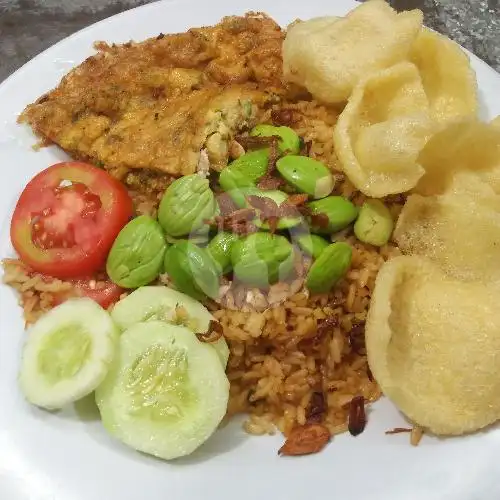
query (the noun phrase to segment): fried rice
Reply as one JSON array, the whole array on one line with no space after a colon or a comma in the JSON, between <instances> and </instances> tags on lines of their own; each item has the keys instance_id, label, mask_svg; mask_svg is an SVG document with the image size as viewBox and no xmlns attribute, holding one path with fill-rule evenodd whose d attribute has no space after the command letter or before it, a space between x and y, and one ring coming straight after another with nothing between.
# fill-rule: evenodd
<instances>
[{"instance_id":1,"label":"fried rice","mask_svg":"<svg viewBox=\"0 0 500 500\"><path fill-rule=\"evenodd\" d=\"M364 341L364 325L377 273L385 260L399 252L393 244L378 248L358 242L348 231L339 237L349 242L353 249L352 267L345 277L329 294L311 296L303 284L300 271L292 282L275 284L267 291L232 288L226 290L223 300L207 304L222 327L231 352L226 374L231 382L228 416L243 413L250 415L243 426L246 432L256 435L271 434L278 430L288 436L294 427L319 418L333 435L346 431L350 401L357 396L363 396L367 402L374 402L382 393L369 372ZM261 121L291 126L307 142L311 142L310 156L325 162L337 175L335 194L343 195L359 205L365 199L339 171L333 147L332 130L338 112L311 100L278 104L262 113ZM40 315L56 305L61 294L71 294L72 284L61 280L45 278L33 272L17 259L4 259L4 283L18 290L26 324L33 323ZM172 179L165 174L157 175L132 172L123 179L135 201L137 213L155 213L162 192ZM386 201L396 217L404 201L396 197Z\"/></svg>"}]
</instances>

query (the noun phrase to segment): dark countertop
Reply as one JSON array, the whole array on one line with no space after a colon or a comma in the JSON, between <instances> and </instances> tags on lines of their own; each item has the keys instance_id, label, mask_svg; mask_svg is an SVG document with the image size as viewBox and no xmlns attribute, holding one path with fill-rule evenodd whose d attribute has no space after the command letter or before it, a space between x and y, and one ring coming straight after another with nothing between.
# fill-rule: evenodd
<instances>
[{"instance_id":1,"label":"dark countertop","mask_svg":"<svg viewBox=\"0 0 500 500\"><path fill-rule=\"evenodd\" d=\"M124 10L150 2L150 0L0 0L0 82L16 69L37 54L61 39L86 26ZM462 44L500 72L500 0L390 0L391 5L399 9L421 8L424 12L426 24Z\"/></svg>"}]
</instances>

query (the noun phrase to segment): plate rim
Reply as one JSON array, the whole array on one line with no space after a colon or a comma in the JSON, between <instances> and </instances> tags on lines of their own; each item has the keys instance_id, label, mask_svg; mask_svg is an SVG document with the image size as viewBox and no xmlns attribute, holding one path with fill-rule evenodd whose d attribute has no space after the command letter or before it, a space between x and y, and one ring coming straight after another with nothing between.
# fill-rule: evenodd
<instances>
[{"instance_id":1,"label":"plate rim","mask_svg":"<svg viewBox=\"0 0 500 500\"><path fill-rule=\"evenodd\" d=\"M130 15L130 13L139 9L148 9L157 8L158 4L169 5L175 3L175 0L161 0L159 1L144 5L133 7L124 11L99 21L81 29L49 47L28 61L19 68L2 82L0 84L0 102L4 99L3 94L10 91L11 87L17 84L22 84L22 80L25 74L31 71L31 66L38 64L40 59L46 58L51 56L51 52L58 49L65 44L70 42L83 35L88 31L95 29L96 26L107 23L111 20L119 19L122 16ZM144 469L144 464L140 456L137 456L136 452L120 447L110 446L111 449L107 449L101 454L107 458L112 458L117 454L119 455L118 460L120 464L122 459L133 465L137 464L138 471L139 475ZM199 467L199 465L195 464L188 467L178 466L173 468L170 463L162 462L157 466L152 460L148 458L147 467L151 469L151 475L157 475L161 474L157 469L167 476L175 474L182 468L191 470L191 467ZM333 453L325 456L309 457L304 458L309 461L305 464L305 468L303 464L302 466L309 475L310 473L312 477L318 477L318 472L314 471L315 465L320 472L322 468L325 461L328 467L328 459L333 458ZM484 75L484 73L487 67L489 75L485 76L500 83L500 74L498 73L485 62L462 47L462 49L466 51L474 62L474 64L479 66ZM263 462L273 466L272 468L274 472L274 466L276 463L276 468L282 471L287 468L288 463L291 471L293 471L300 468L301 459L298 459L296 469L294 464L285 460L281 462L275 462L271 463L272 458L269 459L265 458ZM366 443L365 438L370 436L360 436L361 439L357 439L353 441L349 441L349 446L352 448L350 457L354 458L356 453L363 452L362 444ZM390 487L383 490L384 496L376 496L376 492L368 498L375 500L389 498L407 498L406 496L398 497L398 490L392 490ZM65 495L64 490L55 489L50 491L50 496L36 497L37 500L60 500L67 498ZM423 455L427 458L429 456L435 451L435 446L423 447L414 451L416 460ZM444 486L438 485L438 493L443 492L443 497L439 496L434 497L428 496L418 496L419 499L424 498L427 500L433 499L434 500L443 500L445 491L450 494L450 490L445 490ZM88 437L89 443L85 442L83 445L84 450L93 446L92 450L99 452L99 448L102 443L96 444L95 439ZM496 441L500 438L500 431L494 434L488 443L484 443L485 447L487 445L489 449L493 449ZM500 486L488 483L484 486L484 490L482 485L480 494L485 492L487 488L491 489L495 486L495 492L500 493ZM473 496L455 496L451 497L446 495L447 499L453 498L454 500L458 499L463 500L472 500ZM2 475L1 452L0 455L0 493L3 492L4 483L2 481ZM302 500L306 497L294 496L299 493L290 492L289 500ZM390 458L390 449L392 442L388 445L384 445L388 448L387 455L384 453L382 459L386 460ZM202 465L209 467L208 470L219 470L216 465L209 464L210 460ZM188 496L185 497L179 490L177 498L193 500L197 497ZM33 496L26 496L20 497L14 496L14 500L28 500L26 499L34 500ZM498 496L493 497L489 496L478 496L477 500L493 500L493 498L498 498ZM460 450L467 447L461 445L461 439L468 439L466 438L460 438L460 440L453 449ZM65 439L66 428L60 430L61 440ZM33 468L27 470L32 472L30 473L36 475L36 463L33 463ZM11 320L7 318L4 322L0 320L0 324L4 325L8 325ZM355 6L356 3L352 0L344 0L344 2ZM188 0L185 5L196 3L196 0ZM238 456L237 459L240 460L239 454L245 454L246 450L241 451L243 452L236 452ZM322 489L314 489L312 493L321 493ZM3 330L0 334L0 345L2 336L7 335ZM367 434L373 435L375 430L369 429ZM75 491L75 499L83 498ZM53 426L57 426L58 422L56 420L49 425ZM486 463L482 474L487 475ZM0 443L2 443L2 430L0 427ZM328 478L323 478L325 488L327 484ZM247 500L248 496L242 495L241 500ZM450 472L451 465L448 465L445 471ZM101 498L92 496L91 499L87 498L86 500L95 500L95 498ZM14 345L13 341L9 341L10 348ZM118 494L122 493L122 489L116 489ZM127 496L122 500L130 500L131 497ZM38 421L36 428L39 429L41 424ZM347 436L342 436L339 438L334 438L343 440ZM469 457L464 457L463 461L469 460ZM115 477L117 479L120 472L118 468L118 472ZM4 389L0 383L0 392ZM475 482L469 486L478 486ZM323 4L326 8L327 3L323 0ZM42 63L48 65L52 61L48 60L47 63ZM3 234L0 243L0 247L2 246ZM404 494L410 491L405 490L401 492ZM226 458L228 462L231 466L231 460ZM204 476L204 473L201 472L197 474ZM368 497L363 497L363 500L367 500ZM18 410L19 408L16 404L15 409ZM270 493L278 491L273 489ZM467 488L466 493L471 493ZM83 425L87 425L87 422L83 422ZM193 472L193 476L196 476L196 472ZM156 494L153 500L157 500ZM48 459L53 460L50 456L50 453ZM343 488L340 493L344 494ZM87 49L91 50L91 45ZM372 441L368 441L369 446ZM255 457L252 453L250 457ZM225 494L222 498L226 499ZM450 485L446 484L446 486L452 486L450 483ZM93 433L89 430L89 434ZM67 436L71 440L71 436ZM257 437L254 441L258 441ZM231 458L234 454L230 454ZM486 456L487 452L483 454ZM348 496L350 500L352 497ZM411 498L418 498L412 496ZM8 210L6 214L9 214ZM11 317L11 314L7 315ZM9 429L7 426L7 432ZM272 441L272 438L268 439ZM439 454L435 455L439 457ZM188 471L184 471L185 474ZM162 481L160 484L164 484ZM209 484L215 484L214 482ZM36 494L32 493L30 494L34 495ZM280 498L279 494L277 498ZM476 500L475 496L473 500ZM4 287L3 283L1 286ZM0 215L2 215L1 210ZM0 422L2 422L1 418Z\"/></svg>"}]
</instances>

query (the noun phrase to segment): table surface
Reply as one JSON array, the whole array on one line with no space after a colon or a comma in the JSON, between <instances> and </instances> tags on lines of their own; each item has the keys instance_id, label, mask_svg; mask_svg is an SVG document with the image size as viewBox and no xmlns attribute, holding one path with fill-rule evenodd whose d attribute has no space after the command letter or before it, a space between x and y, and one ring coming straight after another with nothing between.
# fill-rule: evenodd
<instances>
[{"instance_id":1,"label":"table surface","mask_svg":"<svg viewBox=\"0 0 500 500\"><path fill-rule=\"evenodd\" d=\"M148 3L152 0L0 0L0 82L15 70L34 56L61 39L88 25L127 9ZM420 8L424 11L426 24L453 39L470 50L500 72L500 0L391 0L391 4L398 9Z\"/></svg>"}]
</instances>

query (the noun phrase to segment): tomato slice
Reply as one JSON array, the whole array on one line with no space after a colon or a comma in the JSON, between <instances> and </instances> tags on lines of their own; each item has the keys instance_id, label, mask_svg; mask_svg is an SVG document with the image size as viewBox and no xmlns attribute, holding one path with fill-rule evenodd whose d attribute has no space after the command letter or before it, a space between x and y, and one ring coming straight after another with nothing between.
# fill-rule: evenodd
<instances>
[{"instance_id":1,"label":"tomato slice","mask_svg":"<svg viewBox=\"0 0 500 500\"><path fill-rule=\"evenodd\" d=\"M99 282L94 286L94 281L78 280L75 283L76 294L82 296L92 299L106 309L111 305L117 302L125 291L125 290L109 280L103 282Z\"/></svg>"},{"instance_id":2,"label":"tomato slice","mask_svg":"<svg viewBox=\"0 0 500 500\"><path fill-rule=\"evenodd\" d=\"M10 232L12 244L23 262L40 273L60 278L72 278L90 275L103 267L108 253L117 235L133 214L133 203L124 186L105 171L88 164L79 162L65 162L53 165L39 173L27 184L18 201L12 218Z\"/></svg>"},{"instance_id":3,"label":"tomato slice","mask_svg":"<svg viewBox=\"0 0 500 500\"><path fill-rule=\"evenodd\" d=\"M108 279L104 280L97 280L88 278L90 279L82 279L72 280L73 287L70 291L66 291L62 293L54 293L55 298L54 302L54 306L58 305L72 297L87 297L93 300L106 309L111 305L117 302L125 291L125 290Z\"/></svg>"}]
</instances>

